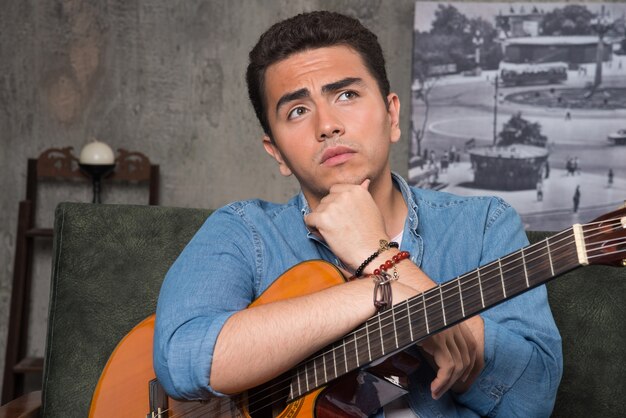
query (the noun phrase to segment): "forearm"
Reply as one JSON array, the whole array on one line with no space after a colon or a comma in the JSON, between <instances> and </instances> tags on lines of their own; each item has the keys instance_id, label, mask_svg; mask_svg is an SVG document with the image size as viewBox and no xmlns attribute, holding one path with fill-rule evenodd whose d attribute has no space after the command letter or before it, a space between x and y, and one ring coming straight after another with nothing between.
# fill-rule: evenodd
<instances>
[{"instance_id":1,"label":"forearm","mask_svg":"<svg viewBox=\"0 0 626 418\"><path fill-rule=\"evenodd\" d=\"M375 309L372 300L374 284L371 280L355 280L313 294L252 307L234 314L225 324L217 339L211 368L210 385L216 391L227 394L237 393L263 383L284 372L323 347L337 340L375 314ZM411 296L414 292L400 284L394 284L394 301L399 302Z\"/></svg>"}]
</instances>

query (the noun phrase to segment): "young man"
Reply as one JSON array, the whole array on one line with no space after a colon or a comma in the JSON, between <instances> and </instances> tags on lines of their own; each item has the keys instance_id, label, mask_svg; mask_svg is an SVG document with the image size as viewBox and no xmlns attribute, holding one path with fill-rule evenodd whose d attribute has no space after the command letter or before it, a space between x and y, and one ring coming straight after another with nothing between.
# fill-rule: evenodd
<instances>
[{"instance_id":1,"label":"young man","mask_svg":"<svg viewBox=\"0 0 626 418\"><path fill-rule=\"evenodd\" d=\"M395 304L516 250L527 243L519 217L509 205L497 198L463 197L409 187L403 179L390 171L389 154L391 145L400 140L398 95L390 92L382 52L375 36L354 19L330 12L314 12L290 18L269 28L251 52L247 78L250 98L264 131L263 145L284 176L295 175L302 191L285 205L255 200L235 202L215 212L198 232L171 269L163 285L158 305L154 366L160 381L171 396L192 400L205 399L213 395L236 394L274 378L359 326L390 301L379 292L389 287ZM562 371L560 338L549 309L545 288L539 287L419 342L417 349L425 359L411 376L409 393L401 402L418 416L549 416ZM286 271L302 261L322 258L350 274L372 275L363 280L353 280L310 294L247 308ZM389 285L375 269L389 259ZM409 259L397 258L400 250L408 252ZM401 243L398 249L383 244L390 241Z\"/></svg>"}]
</instances>

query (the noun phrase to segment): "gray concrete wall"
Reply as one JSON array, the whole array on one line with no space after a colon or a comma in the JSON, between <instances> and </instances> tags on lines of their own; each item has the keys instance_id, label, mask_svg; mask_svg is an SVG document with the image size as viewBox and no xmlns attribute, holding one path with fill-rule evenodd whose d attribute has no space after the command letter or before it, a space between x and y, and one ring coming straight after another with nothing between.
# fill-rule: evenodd
<instances>
[{"instance_id":1,"label":"gray concrete wall","mask_svg":"<svg viewBox=\"0 0 626 418\"><path fill-rule=\"evenodd\" d=\"M282 178L260 145L261 132L247 99L243 74L247 61L247 53L263 31L277 20L305 11L330 8L359 18L378 35L386 54L392 88L399 93L402 104L403 140L392 151L392 169L406 175L413 9L413 0L297 0L293 1L199 0L175 1L167 0L57 0L51 1L7 0L0 6L0 263L0 377L3 369L14 252L18 202L25 197L26 161L50 147L74 146L76 156L92 135L116 148L141 151L161 167L161 205L216 208L232 200L256 197L283 202L298 190L295 181ZM31 317L30 354L43 355L50 269L50 243L38 244ZM43 190L37 219L42 227L51 225L54 206L60 200L90 201L90 187L54 187ZM146 202L146 195L103 190L105 203Z\"/></svg>"}]
</instances>

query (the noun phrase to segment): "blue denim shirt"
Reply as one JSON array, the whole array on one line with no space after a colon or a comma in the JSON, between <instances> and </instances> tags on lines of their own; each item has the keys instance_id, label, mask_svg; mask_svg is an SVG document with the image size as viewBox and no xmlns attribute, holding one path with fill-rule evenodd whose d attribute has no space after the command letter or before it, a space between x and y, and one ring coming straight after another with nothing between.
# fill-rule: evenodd
<instances>
[{"instance_id":1,"label":"blue denim shirt","mask_svg":"<svg viewBox=\"0 0 626 418\"><path fill-rule=\"evenodd\" d=\"M340 262L325 245L307 230L302 216L310 210L301 192L284 205L259 200L239 201L223 207L209 217L170 269L163 284L158 302L154 349L154 365L157 376L168 393L175 397L195 400L218 394L211 388L209 379L214 348L218 334L230 316L248 306L285 271L304 260L323 259L340 266ZM562 373L561 339L549 309L545 287L541 286L481 313L485 330L484 369L468 392L459 395L449 392L436 401L431 398L429 386L435 374L425 363L412 377L407 401L418 417L550 416ZM408 207L401 248L410 252L412 260L433 280L442 283L516 250L528 243L519 215L505 201L494 197L463 197L440 192L409 187L402 178L394 174L394 182L401 191Z\"/></svg>"}]
</instances>

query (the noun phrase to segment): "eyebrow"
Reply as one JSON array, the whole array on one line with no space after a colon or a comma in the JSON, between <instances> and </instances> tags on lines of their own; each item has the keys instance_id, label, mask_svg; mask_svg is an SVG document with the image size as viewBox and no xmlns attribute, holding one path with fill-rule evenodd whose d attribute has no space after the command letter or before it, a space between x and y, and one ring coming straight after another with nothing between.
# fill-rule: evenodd
<instances>
[{"instance_id":1,"label":"eyebrow","mask_svg":"<svg viewBox=\"0 0 626 418\"><path fill-rule=\"evenodd\" d=\"M354 84L363 84L363 79L356 77L348 77L325 85L321 88L322 93L328 93L336 91L344 88ZM278 113L279 109L285 104L291 101L302 99L310 96L310 92L307 88L303 88L298 90L284 94L278 101L276 105L276 113Z\"/></svg>"}]
</instances>

